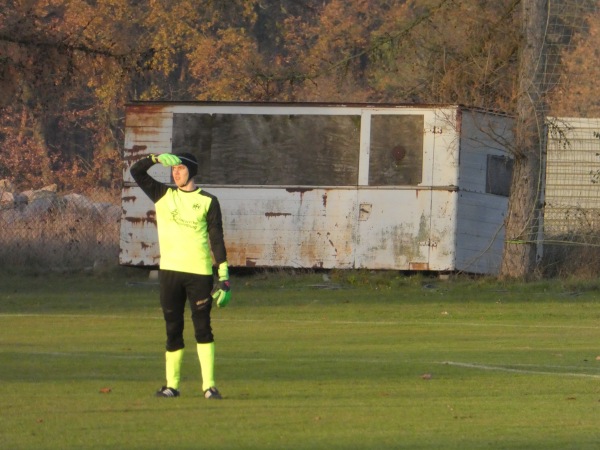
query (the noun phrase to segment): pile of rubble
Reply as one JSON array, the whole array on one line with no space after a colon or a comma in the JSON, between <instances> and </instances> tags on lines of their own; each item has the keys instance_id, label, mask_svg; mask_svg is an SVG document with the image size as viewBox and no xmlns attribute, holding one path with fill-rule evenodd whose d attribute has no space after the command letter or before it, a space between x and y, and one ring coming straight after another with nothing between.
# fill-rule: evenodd
<instances>
[{"instance_id":1,"label":"pile of rubble","mask_svg":"<svg viewBox=\"0 0 600 450\"><path fill-rule=\"evenodd\" d=\"M74 193L62 195L58 194L56 184L50 185L38 190L17 191L9 180L0 180L0 223L9 224L34 220L38 219L46 214L67 215L73 214L89 220L111 223L119 221L121 216L121 207L112 203L96 202L83 195Z\"/></svg>"}]
</instances>

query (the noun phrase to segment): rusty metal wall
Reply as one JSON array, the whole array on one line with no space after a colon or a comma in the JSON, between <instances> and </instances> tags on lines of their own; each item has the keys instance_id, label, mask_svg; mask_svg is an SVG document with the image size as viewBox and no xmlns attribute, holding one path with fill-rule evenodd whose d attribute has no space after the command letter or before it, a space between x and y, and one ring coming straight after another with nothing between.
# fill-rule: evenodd
<instances>
[{"instance_id":1,"label":"rusty metal wall","mask_svg":"<svg viewBox=\"0 0 600 450\"><path fill-rule=\"evenodd\" d=\"M202 184L201 176L196 183L219 197L224 217L224 228L230 263L234 266L347 268L452 271L468 266L472 272L493 273L499 266L498 244L503 238L496 228L501 227L507 198L486 193L486 162L488 154L506 154L506 149L484 142L483 136L494 135L481 124L475 127L472 118L483 113L468 111L456 106L440 108L425 107L321 106L274 106L229 105L219 108L212 104L138 104L128 107L125 150L127 166L145 154L172 151L175 116L181 114L191 123L189 114L278 114L351 115L360 118L360 154L357 163L358 182L355 186L249 185ZM370 181L382 179L368 175L371 119L383 115L421 116L421 126L415 139L422 148L421 162L413 158L411 164L422 171L412 185L371 186ZM132 180L127 167L124 174L123 213L121 224L121 264L156 266L160 259L153 206ZM390 141L390 164L401 164L403 152ZM170 182L169 170L155 165L150 173L163 182ZM473 143L465 154L461 156L461 146L469 147L468 140L461 136L466 116ZM487 118L487 127L495 127L494 133L506 126L504 117ZM458 230L458 210L470 208L480 214L470 214ZM461 192L461 182L465 182L465 191Z\"/></svg>"}]
</instances>

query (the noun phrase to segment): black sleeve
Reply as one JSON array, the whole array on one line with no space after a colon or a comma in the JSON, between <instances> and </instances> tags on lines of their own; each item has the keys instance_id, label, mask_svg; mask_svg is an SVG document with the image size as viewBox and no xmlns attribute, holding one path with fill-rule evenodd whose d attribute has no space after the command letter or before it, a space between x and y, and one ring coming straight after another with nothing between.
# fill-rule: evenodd
<instances>
[{"instance_id":1,"label":"black sleeve","mask_svg":"<svg viewBox=\"0 0 600 450\"><path fill-rule=\"evenodd\" d=\"M225 246L221 212L220 205L217 198L213 196L212 200L207 213L207 225L211 247L215 260L217 266L223 262L227 261L226 247Z\"/></svg>"},{"instance_id":2,"label":"black sleeve","mask_svg":"<svg viewBox=\"0 0 600 450\"><path fill-rule=\"evenodd\" d=\"M133 178L146 195L155 203L164 196L168 189L168 186L157 181L148 174L148 170L155 164L152 160L151 156L148 156L139 160L131 166L130 171Z\"/></svg>"}]
</instances>

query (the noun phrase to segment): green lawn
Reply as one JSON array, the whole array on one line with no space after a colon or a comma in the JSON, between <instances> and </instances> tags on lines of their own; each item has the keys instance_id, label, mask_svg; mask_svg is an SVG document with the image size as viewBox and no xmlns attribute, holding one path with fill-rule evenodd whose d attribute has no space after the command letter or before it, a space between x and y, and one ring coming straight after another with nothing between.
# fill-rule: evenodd
<instances>
[{"instance_id":1,"label":"green lawn","mask_svg":"<svg viewBox=\"0 0 600 450\"><path fill-rule=\"evenodd\" d=\"M229 307L213 311L217 353L217 384L226 399L220 402L203 400L190 320L185 333L189 350L185 357L180 399L160 399L152 396L164 381L164 339L157 287L142 270L100 275L2 276L0 280L0 449L122 448L127 449L388 449L464 449L477 448L596 449L600 443L600 318L599 283L555 281L523 284L461 278L446 281L418 276L408 277L397 273L333 272L324 280L322 274L265 273L233 277L234 297Z\"/></svg>"}]
</instances>

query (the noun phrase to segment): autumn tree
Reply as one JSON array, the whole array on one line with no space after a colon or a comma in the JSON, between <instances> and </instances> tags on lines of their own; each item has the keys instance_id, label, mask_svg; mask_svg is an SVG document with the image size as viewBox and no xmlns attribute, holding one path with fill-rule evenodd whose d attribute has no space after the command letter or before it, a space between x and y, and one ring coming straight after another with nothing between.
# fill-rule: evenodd
<instances>
[{"instance_id":1,"label":"autumn tree","mask_svg":"<svg viewBox=\"0 0 600 450\"><path fill-rule=\"evenodd\" d=\"M380 102L458 103L504 110L513 106L518 35L515 31L515 1L485 2L461 2L449 0L425 1L411 1L391 0L381 2L365 1L332 0L323 6L313 21L307 21L302 17L291 16L285 19L282 40L285 44L279 55L278 65L270 67L266 77L274 81L286 78L294 88L289 94L295 100L363 101Z\"/></svg>"},{"instance_id":2,"label":"autumn tree","mask_svg":"<svg viewBox=\"0 0 600 450\"><path fill-rule=\"evenodd\" d=\"M519 85L515 136L513 178L506 222L505 241L502 265L500 275L505 278L528 278L533 272L536 265L538 234L540 230L542 172L542 162L544 135L544 127L547 110L545 95L547 91L546 79L543 72L546 54L545 50L544 25L548 10L547 0L522 0L522 30L523 42L520 48Z\"/></svg>"},{"instance_id":3,"label":"autumn tree","mask_svg":"<svg viewBox=\"0 0 600 450\"><path fill-rule=\"evenodd\" d=\"M573 26L574 34L571 44L560 52L561 70L557 73L560 77L556 82L554 90L550 93L549 100L550 114L559 117L600 117L600 97L598 93L597 81L600 77L600 21L598 21L598 12L582 15L585 26L578 29Z\"/></svg>"},{"instance_id":4,"label":"autumn tree","mask_svg":"<svg viewBox=\"0 0 600 450\"><path fill-rule=\"evenodd\" d=\"M43 184L57 183L66 188L71 188L78 184L84 187L89 184L111 186L121 177L120 157L121 127L119 113L129 81L130 72L134 73L144 56L135 45L137 41L131 33L134 28L136 12L123 2L106 0L93 5L85 1L24 1L6 2L0 13L0 47L3 57L0 61L1 85L3 101L0 107L2 158L0 162L0 176L8 177L23 187L38 187Z\"/></svg>"}]
</instances>

